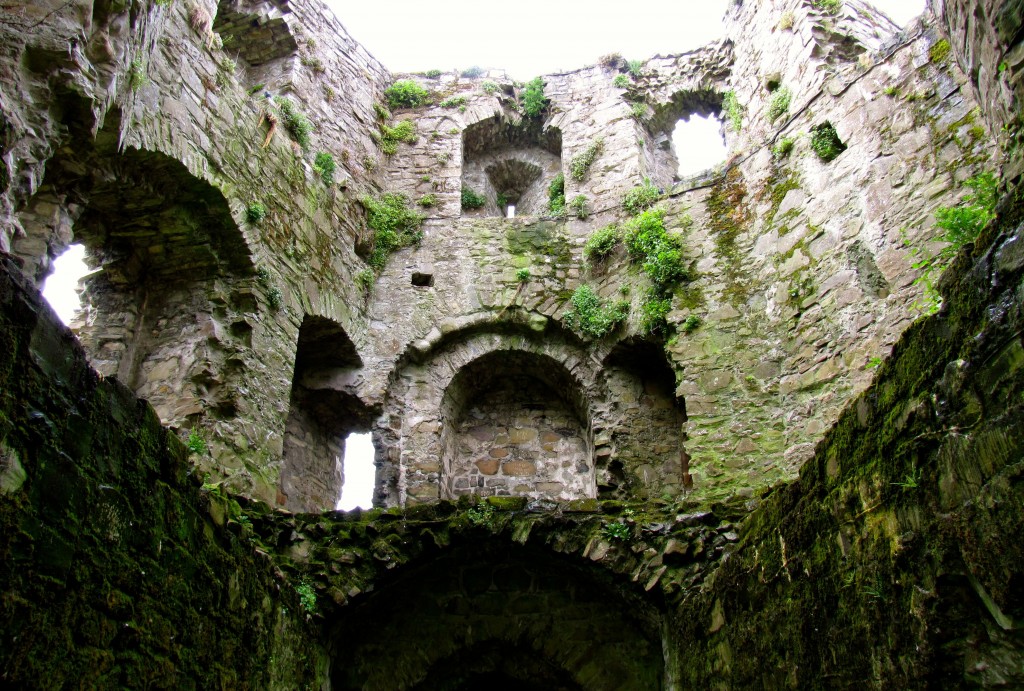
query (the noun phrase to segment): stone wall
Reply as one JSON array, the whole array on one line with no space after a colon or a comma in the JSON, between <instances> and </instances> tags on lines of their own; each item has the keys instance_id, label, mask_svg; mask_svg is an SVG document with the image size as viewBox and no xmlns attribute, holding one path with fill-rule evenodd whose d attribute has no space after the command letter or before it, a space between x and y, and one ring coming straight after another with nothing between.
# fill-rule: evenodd
<instances>
[{"instance_id":1,"label":"stone wall","mask_svg":"<svg viewBox=\"0 0 1024 691\"><path fill-rule=\"evenodd\" d=\"M115 380L100 378L90 367L84 352L7 257L0 262L0 557L0 620L0 679L9 687L32 689L67 687L292 689L318 686L326 658L294 587L254 543L248 521L237 502L201 482L182 443L161 425L152 408Z\"/></svg>"}]
</instances>

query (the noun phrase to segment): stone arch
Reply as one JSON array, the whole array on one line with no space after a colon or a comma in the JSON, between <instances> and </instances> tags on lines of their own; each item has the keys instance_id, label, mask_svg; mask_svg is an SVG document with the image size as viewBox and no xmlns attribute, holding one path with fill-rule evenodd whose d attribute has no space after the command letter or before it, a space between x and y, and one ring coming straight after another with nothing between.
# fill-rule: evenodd
<instances>
[{"instance_id":1,"label":"stone arch","mask_svg":"<svg viewBox=\"0 0 1024 691\"><path fill-rule=\"evenodd\" d=\"M485 197L487 203L479 210L466 213L494 217L505 216L505 209L500 207L499 200L515 205L517 215L544 215L547 210L547 186L562 170L562 134L558 128L544 126L538 121L531 119L512 120L499 115L470 125L463 131L463 162L462 185Z\"/></svg>"},{"instance_id":2,"label":"stone arch","mask_svg":"<svg viewBox=\"0 0 1024 691\"><path fill-rule=\"evenodd\" d=\"M684 400L676 395L675 373L660 344L638 339L628 339L615 345L603 360L603 370L608 389L609 412L608 445L600 447L599 454L612 460L602 461L598 485L600 497L609 498L644 497L660 494L677 495L692 485L689 470L689 455L685 447L686 435L684 426L687 419Z\"/></svg>"},{"instance_id":3,"label":"stone arch","mask_svg":"<svg viewBox=\"0 0 1024 691\"><path fill-rule=\"evenodd\" d=\"M592 565L582 564L546 550L496 541L474 540L472 544L459 545L402 569L359 603L353 603L336 624L333 644L332 689L437 691L466 689L469 682L487 680L499 689L517 681L515 688L533 688L599 691L618 689L661 689L664 669L659 611L640 595L610 581Z\"/></svg>"},{"instance_id":4,"label":"stone arch","mask_svg":"<svg viewBox=\"0 0 1024 691\"><path fill-rule=\"evenodd\" d=\"M651 142L647 165L652 182L657 186L667 189L671 187L677 175L680 157L685 156L687 152L676 152L673 140L673 132L680 120L687 121L693 116L721 118L723 93L710 89L687 89L675 92L666 100L654 104L651 114L643 120L643 124L645 131Z\"/></svg>"},{"instance_id":5,"label":"stone arch","mask_svg":"<svg viewBox=\"0 0 1024 691\"><path fill-rule=\"evenodd\" d=\"M486 322L449 334L424 350L411 353L395 367L387 392L383 413L375 425L374 434L378 457L375 504L389 506L435 501L442 496L442 465L445 452L442 436L446 393L460 371L481 357L494 353L515 353L562 370L572 393L563 397L586 431L588 447L593 449L591 439L601 435L606 424L601 405L606 396L599 365L576 338L553 329L550 333L537 333L524 326Z\"/></svg>"},{"instance_id":6,"label":"stone arch","mask_svg":"<svg viewBox=\"0 0 1024 691\"><path fill-rule=\"evenodd\" d=\"M277 503L292 511L314 512L334 509L344 482L343 462L345 451L345 438L349 432L369 430L371 412L356 393L363 363L354 345L340 325L325 317L306 315L299 329L294 370L283 447L283 459Z\"/></svg>"},{"instance_id":7,"label":"stone arch","mask_svg":"<svg viewBox=\"0 0 1024 691\"><path fill-rule=\"evenodd\" d=\"M229 380L241 375L242 360L230 354L250 345L252 327L241 313L256 309L251 286L254 274L249 248L221 191L193 174L180 161L156 151L118 147L119 114L115 111L107 115L107 126L94 137L77 132L89 144L67 150L49 161L41 187L17 214L26 234L13 247L29 275L40 283L51 270L51 261L73 242L85 244L88 264L98 269L84 281L83 308L75 328L94 368L103 376L115 376L153 405L164 424L189 426L201 417L223 419L235 417L239 403L238 389Z\"/></svg>"},{"instance_id":8,"label":"stone arch","mask_svg":"<svg viewBox=\"0 0 1024 691\"><path fill-rule=\"evenodd\" d=\"M596 496L589 403L570 373L552 356L522 351L498 350L483 355L462 367L447 385L441 402L440 419L440 495L447 499L470 494L485 496L499 495L564 500Z\"/></svg>"}]
</instances>

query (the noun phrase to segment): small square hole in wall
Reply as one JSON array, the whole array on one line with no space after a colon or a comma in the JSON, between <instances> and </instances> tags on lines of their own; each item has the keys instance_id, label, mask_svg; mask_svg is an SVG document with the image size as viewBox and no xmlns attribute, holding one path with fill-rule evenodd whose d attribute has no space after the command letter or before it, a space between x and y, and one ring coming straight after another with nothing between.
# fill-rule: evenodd
<instances>
[{"instance_id":1,"label":"small square hole in wall","mask_svg":"<svg viewBox=\"0 0 1024 691\"><path fill-rule=\"evenodd\" d=\"M419 287L432 287L434 284L434 277L432 273L413 272L412 277L412 285Z\"/></svg>"}]
</instances>

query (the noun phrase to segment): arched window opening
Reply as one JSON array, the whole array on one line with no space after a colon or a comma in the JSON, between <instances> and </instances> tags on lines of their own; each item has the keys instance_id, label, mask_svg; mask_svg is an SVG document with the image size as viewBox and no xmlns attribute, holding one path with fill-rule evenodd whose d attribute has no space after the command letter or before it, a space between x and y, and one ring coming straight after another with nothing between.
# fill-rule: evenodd
<instances>
[{"instance_id":1,"label":"arched window opening","mask_svg":"<svg viewBox=\"0 0 1024 691\"><path fill-rule=\"evenodd\" d=\"M485 199L483 206L475 209L464 209L464 215L491 217L540 216L548 213L548 186L562 171L562 132L556 128L543 128L542 124L533 120L511 121L497 116L468 126L463 133L463 151L464 161L462 187Z\"/></svg>"},{"instance_id":2,"label":"arched window opening","mask_svg":"<svg viewBox=\"0 0 1024 691\"><path fill-rule=\"evenodd\" d=\"M85 262L85 246L81 244L73 244L52 262L53 272L46 278L42 293L63 323L68 326L81 308L81 299L79 293L81 279L91 272Z\"/></svg>"},{"instance_id":3,"label":"arched window opening","mask_svg":"<svg viewBox=\"0 0 1024 691\"><path fill-rule=\"evenodd\" d=\"M682 179L709 170L726 159L727 153L726 144L722 132L722 123L717 117L693 115L678 119L671 139L678 163L677 178Z\"/></svg>"},{"instance_id":4,"label":"arched window opening","mask_svg":"<svg viewBox=\"0 0 1024 691\"><path fill-rule=\"evenodd\" d=\"M371 509L375 482L374 449L370 432L353 432L346 437L344 443L343 468L343 479L340 497L336 509L348 511L356 508Z\"/></svg>"},{"instance_id":5,"label":"arched window opening","mask_svg":"<svg viewBox=\"0 0 1024 691\"><path fill-rule=\"evenodd\" d=\"M292 511L307 512L331 510L337 507L344 488L348 436L354 432L365 432L370 427L371 413L358 396L356 390L362 362L353 344L339 324L327 318L306 315L299 332L289 409L285 430L283 458L277 503Z\"/></svg>"}]
</instances>

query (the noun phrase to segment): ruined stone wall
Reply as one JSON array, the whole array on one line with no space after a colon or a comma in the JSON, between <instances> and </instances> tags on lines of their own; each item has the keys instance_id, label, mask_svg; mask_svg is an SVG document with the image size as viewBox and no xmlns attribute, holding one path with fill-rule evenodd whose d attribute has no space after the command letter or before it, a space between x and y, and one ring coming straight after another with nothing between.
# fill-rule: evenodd
<instances>
[{"instance_id":1,"label":"ruined stone wall","mask_svg":"<svg viewBox=\"0 0 1024 691\"><path fill-rule=\"evenodd\" d=\"M318 687L326 659L294 587L256 547L239 503L209 485L204 489L182 443L162 426L152 408L115 380L98 378L72 334L56 318L8 257L0 263L0 578L3 594L0 603L0 679L11 688L48 689L65 687L294 689Z\"/></svg>"}]
</instances>

